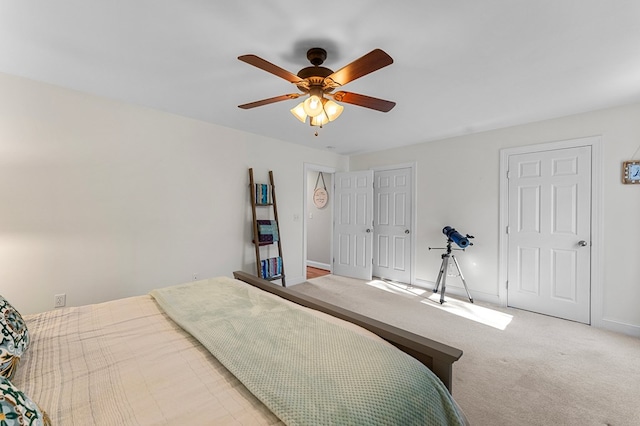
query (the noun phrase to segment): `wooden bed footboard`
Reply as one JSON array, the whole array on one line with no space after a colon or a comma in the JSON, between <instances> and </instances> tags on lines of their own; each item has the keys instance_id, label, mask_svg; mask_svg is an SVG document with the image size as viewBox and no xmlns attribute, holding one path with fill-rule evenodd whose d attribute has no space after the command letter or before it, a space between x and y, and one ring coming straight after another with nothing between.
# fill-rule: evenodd
<instances>
[{"instance_id":1,"label":"wooden bed footboard","mask_svg":"<svg viewBox=\"0 0 640 426\"><path fill-rule=\"evenodd\" d=\"M242 271L236 271L232 275L237 279L303 306L320 311L355 324L374 333L424 364L436 374L451 393L453 377L453 363L459 359L464 354L461 350L373 319L312 297L295 292L288 288L277 286L270 282Z\"/></svg>"}]
</instances>

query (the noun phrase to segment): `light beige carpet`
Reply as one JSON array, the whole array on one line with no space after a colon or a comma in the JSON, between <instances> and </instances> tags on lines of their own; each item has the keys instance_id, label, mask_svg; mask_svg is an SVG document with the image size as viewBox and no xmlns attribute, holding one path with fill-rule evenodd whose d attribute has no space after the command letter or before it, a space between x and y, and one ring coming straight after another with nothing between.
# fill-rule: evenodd
<instances>
[{"instance_id":1,"label":"light beige carpet","mask_svg":"<svg viewBox=\"0 0 640 426\"><path fill-rule=\"evenodd\" d=\"M312 296L462 349L465 353L454 366L453 395L465 412L472 425L504 426L525 425L640 425L640 339L598 329L585 325L514 309L497 307L478 302L472 305L468 301L447 296L444 306L438 303L439 297L428 290L380 281L368 282L330 275L292 286L292 290Z\"/></svg>"}]
</instances>

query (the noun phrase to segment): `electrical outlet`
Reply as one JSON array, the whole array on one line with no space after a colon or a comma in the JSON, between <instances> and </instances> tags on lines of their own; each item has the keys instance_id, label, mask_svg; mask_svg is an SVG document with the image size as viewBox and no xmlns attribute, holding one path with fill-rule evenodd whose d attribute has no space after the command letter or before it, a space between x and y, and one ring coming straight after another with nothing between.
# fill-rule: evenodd
<instances>
[{"instance_id":1,"label":"electrical outlet","mask_svg":"<svg viewBox=\"0 0 640 426\"><path fill-rule=\"evenodd\" d=\"M66 305L66 294L58 294L54 296L54 308L58 308L63 307Z\"/></svg>"}]
</instances>

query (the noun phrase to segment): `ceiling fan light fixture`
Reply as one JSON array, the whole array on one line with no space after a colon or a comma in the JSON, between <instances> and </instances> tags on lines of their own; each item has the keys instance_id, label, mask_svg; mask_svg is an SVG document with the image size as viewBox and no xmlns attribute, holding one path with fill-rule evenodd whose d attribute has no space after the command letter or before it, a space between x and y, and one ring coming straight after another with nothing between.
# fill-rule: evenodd
<instances>
[{"instance_id":1,"label":"ceiling fan light fixture","mask_svg":"<svg viewBox=\"0 0 640 426\"><path fill-rule=\"evenodd\" d=\"M307 116L303 106L303 102L300 102L297 106L290 110L293 115L300 121L305 124Z\"/></svg>"},{"instance_id":2,"label":"ceiling fan light fixture","mask_svg":"<svg viewBox=\"0 0 640 426\"><path fill-rule=\"evenodd\" d=\"M324 103L324 111L329 121L333 121L339 117L344 110L343 106L331 100L327 99Z\"/></svg>"},{"instance_id":3,"label":"ceiling fan light fixture","mask_svg":"<svg viewBox=\"0 0 640 426\"><path fill-rule=\"evenodd\" d=\"M303 103L304 112L311 117L315 117L323 112L322 94L319 96L315 94L311 94Z\"/></svg>"},{"instance_id":4,"label":"ceiling fan light fixture","mask_svg":"<svg viewBox=\"0 0 640 426\"><path fill-rule=\"evenodd\" d=\"M321 113L314 117L310 117L310 125L313 126L317 126L321 127L326 124L330 121L327 115L323 110Z\"/></svg>"},{"instance_id":5,"label":"ceiling fan light fixture","mask_svg":"<svg viewBox=\"0 0 640 426\"><path fill-rule=\"evenodd\" d=\"M323 107L320 111L320 113L315 116L308 115L304 107L306 101L300 103L290 111L298 120L304 123L306 122L307 117L309 117L309 122L311 126L317 126L321 127L330 122L338 118L344 110L343 106L331 100L325 98L321 98L321 103Z\"/></svg>"}]
</instances>

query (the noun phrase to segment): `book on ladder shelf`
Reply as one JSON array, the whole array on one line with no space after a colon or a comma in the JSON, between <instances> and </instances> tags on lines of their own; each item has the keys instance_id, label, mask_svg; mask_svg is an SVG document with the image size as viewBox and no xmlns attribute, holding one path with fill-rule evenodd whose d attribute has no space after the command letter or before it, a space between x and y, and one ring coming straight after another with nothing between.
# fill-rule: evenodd
<instances>
[{"instance_id":1,"label":"book on ladder shelf","mask_svg":"<svg viewBox=\"0 0 640 426\"><path fill-rule=\"evenodd\" d=\"M269 171L269 184L256 183L254 178L253 169L249 168L249 179L250 183L253 229L253 238L252 242L255 248L256 262L256 269L258 277L271 281L280 280L283 287L286 287L284 266L283 261L281 239L279 228L276 197L274 180L272 171ZM263 256L265 252L270 253L271 249L268 247L277 247L277 256L269 257L269 255Z\"/></svg>"}]
</instances>

